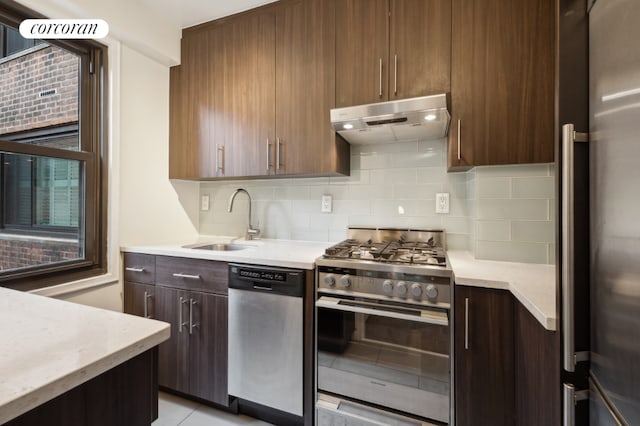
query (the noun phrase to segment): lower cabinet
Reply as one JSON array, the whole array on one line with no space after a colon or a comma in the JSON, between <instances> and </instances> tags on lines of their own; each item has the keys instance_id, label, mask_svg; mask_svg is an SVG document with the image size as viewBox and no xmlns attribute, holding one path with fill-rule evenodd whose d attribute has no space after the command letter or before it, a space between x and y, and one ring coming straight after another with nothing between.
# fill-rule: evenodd
<instances>
[{"instance_id":1,"label":"lower cabinet","mask_svg":"<svg viewBox=\"0 0 640 426\"><path fill-rule=\"evenodd\" d=\"M455 401L456 425L508 425L525 426L534 425L557 426L561 425L560 362L560 346L559 333L545 329L518 300L513 297L509 291L457 285L455 289L455 323L454 328L455 374Z\"/></svg>"},{"instance_id":2,"label":"lower cabinet","mask_svg":"<svg viewBox=\"0 0 640 426\"><path fill-rule=\"evenodd\" d=\"M227 294L227 264L223 262L156 256L154 274L155 284L124 281L124 306L127 313L157 319L171 324L171 338L159 345L158 364L158 382L162 387L224 406L230 405L227 390L227 317L228 311ZM125 269L129 259L125 255Z\"/></svg>"},{"instance_id":3,"label":"lower cabinet","mask_svg":"<svg viewBox=\"0 0 640 426\"><path fill-rule=\"evenodd\" d=\"M158 417L157 348L152 348L82 384L42 404L28 412L4 424L5 426L150 426Z\"/></svg>"},{"instance_id":4,"label":"lower cabinet","mask_svg":"<svg viewBox=\"0 0 640 426\"><path fill-rule=\"evenodd\" d=\"M490 425L495 426L516 424L514 404L515 377L514 360L514 312L512 295L508 291L473 287L455 286L455 324L454 328L455 372L455 401L456 425Z\"/></svg>"},{"instance_id":5,"label":"lower cabinet","mask_svg":"<svg viewBox=\"0 0 640 426\"><path fill-rule=\"evenodd\" d=\"M192 292L165 287L157 286L157 319L172 324L172 337L160 346L159 365L159 385L222 405L228 405L227 378L227 296L197 292Z\"/></svg>"}]
</instances>

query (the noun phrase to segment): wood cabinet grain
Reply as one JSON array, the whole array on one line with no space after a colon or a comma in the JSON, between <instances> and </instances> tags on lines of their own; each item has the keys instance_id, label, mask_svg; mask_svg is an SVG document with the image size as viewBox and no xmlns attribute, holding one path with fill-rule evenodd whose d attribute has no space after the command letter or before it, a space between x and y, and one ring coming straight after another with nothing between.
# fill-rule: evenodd
<instances>
[{"instance_id":1,"label":"wood cabinet grain","mask_svg":"<svg viewBox=\"0 0 640 426\"><path fill-rule=\"evenodd\" d=\"M298 176L349 174L349 145L332 130L328 112L335 104L335 0L285 0L183 31L183 55L199 54L199 58L183 58L182 65L171 71L171 113L178 117L170 119L170 176L174 178L209 179L250 177ZM199 76L190 77L192 70L198 70ZM200 93L192 93L196 86L200 87ZM189 96L203 103L184 99ZM205 52L198 49L207 45Z\"/></svg>"},{"instance_id":2,"label":"wood cabinet grain","mask_svg":"<svg viewBox=\"0 0 640 426\"><path fill-rule=\"evenodd\" d=\"M450 92L451 1L447 0L347 0L341 2L340 11L336 15L336 24L338 31L336 46L336 90L338 107L363 104Z\"/></svg>"},{"instance_id":3,"label":"wood cabinet grain","mask_svg":"<svg viewBox=\"0 0 640 426\"><path fill-rule=\"evenodd\" d=\"M454 327L455 379L455 406L456 424L460 426L484 424L498 425L514 425L516 420L514 406L515 377L514 364L514 314L512 297L508 291L473 287L455 286L455 323Z\"/></svg>"},{"instance_id":4,"label":"wood cabinet grain","mask_svg":"<svg viewBox=\"0 0 640 426\"><path fill-rule=\"evenodd\" d=\"M451 112L452 124L450 134L448 164L450 170L463 170L475 166L488 165L552 162L554 157L555 10L555 2L551 0L536 0L520 2L505 0L452 0Z\"/></svg>"},{"instance_id":5,"label":"wood cabinet grain","mask_svg":"<svg viewBox=\"0 0 640 426\"><path fill-rule=\"evenodd\" d=\"M515 353L515 407L518 426L532 426L537 425L560 426L562 417L561 408L561 356L560 333L544 329L541 325L527 310L521 303L515 303L514 319Z\"/></svg>"},{"instance_id":6,"label":"wood cabinet grain","mask_svg":"<svg viewBox=\"0 0 640 426\"><path fill-rule=\"evenodd\" d=\"M153 348L72 389L26 413L6 423L5 426L122 426L149 426L158 416L157 348Z\"/></svg>"}]
</instances>

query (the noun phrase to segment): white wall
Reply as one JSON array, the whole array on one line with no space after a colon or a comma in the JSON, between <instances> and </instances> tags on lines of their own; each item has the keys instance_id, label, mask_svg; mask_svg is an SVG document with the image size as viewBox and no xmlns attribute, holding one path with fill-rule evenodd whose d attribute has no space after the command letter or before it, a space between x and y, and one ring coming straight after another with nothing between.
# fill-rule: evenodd
<instances>
[{"instance_id":1,"label":"white wall","mask_svg":"<svg viewBox=\"0 0 640 426\"><path fill-rule=\"evenodd\" d=\"M109 24L111 37L146 55L166 65L177 65L180 61L180 48L181 30L178 25L168 21L154 10L136 1L123 0L16 0L21 4L46 16L53 18L86 18L103 19Z\"/></svg>"},{"instance_id":2,"label":"white wall","mask_svg":"<svg viewBox=\"0 0 640 426\"><path fill-rule=\"evenodd\" d=\"M121 56L121 120L119 207L119 240L121 246L165 243L193 239L197 236L198 182L168 181L169 105L169 68L123 45ZM184 206L188 206L189 210L185 211Z\"/></svg>"}]
</instances>

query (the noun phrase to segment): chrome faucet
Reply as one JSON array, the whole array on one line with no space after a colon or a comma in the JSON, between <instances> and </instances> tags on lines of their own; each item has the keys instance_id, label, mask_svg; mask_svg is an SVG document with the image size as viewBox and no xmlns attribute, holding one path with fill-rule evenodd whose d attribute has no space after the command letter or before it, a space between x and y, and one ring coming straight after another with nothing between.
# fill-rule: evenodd
<instances>
[{"instance_id":1,"label":"chrome faucet","mask_svg":"<svg viewBox=\"0 0 640 426\"><path fill-rule=\"evenodd\" d=\"M244 188L239 188L234 191L229 200L228 208L228 212L232 212L233 204L234 200L238 193L242 192L246 194L249 200L248 213L248 228L246 234L246 239L251 240L256 237L260 234L260 230L252 227L251 222L251 196Z\"/></svg>"}]
</instances>

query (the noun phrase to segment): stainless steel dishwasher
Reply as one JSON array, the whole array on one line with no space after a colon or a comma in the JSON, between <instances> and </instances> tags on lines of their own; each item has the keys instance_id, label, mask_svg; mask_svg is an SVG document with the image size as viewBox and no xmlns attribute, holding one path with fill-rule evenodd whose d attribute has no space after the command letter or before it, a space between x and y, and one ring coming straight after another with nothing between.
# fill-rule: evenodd
<instances>
[{"instance_id":1,"label":"stainless steel dishwasher","mask_svg":"<svg viewBox=\"0 0 640 426\"><path fill-rule=\"evenodd\" d=\"M238 398L298 416L303 416L303 318L304 272L299 270L240 264L229 264L229 289L228 300L229 308L228 331L228 394Z\"/></svg>"}]
</instances>

